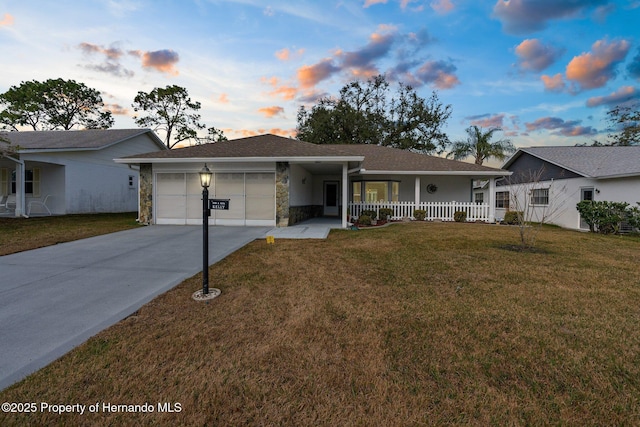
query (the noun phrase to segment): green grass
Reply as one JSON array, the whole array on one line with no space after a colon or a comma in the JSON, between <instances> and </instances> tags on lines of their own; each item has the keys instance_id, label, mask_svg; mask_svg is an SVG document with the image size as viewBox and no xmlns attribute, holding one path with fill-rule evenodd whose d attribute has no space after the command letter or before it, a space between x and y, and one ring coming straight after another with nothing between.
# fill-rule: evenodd
<instances>
[{"instance_id":1,"label":"green grass","mask_svg":"<svg viewBox=\"0 0 640 427\"><path fill-rule=\"evenodd\" d=\"M0 256L37 248L123 230L138 227L136 220L137 213L123 213L119 214L99 214L71 215L47 217L17 218L0 218Z\"/></svg>"},{"instance_id":2,"label":"green grass","mask_svg":"<svg viewBox=\"0 0 640 427\"><path fill-rule=\"evenodd\" d=\"M191 278L35 374L0 393L1 402L95 403L130 404L180 402L180 413L133 414L129 413L0 415L0 425L360 425L365 426L462 424L483 425L639 425L640 419L640 239L588 234L543 227L538 237L539 252L515 252L503 248L517 243L517 230L512 227L475 224L410 223L375 230L333 231L326 241L277 240L274 246L258 240L211 267L212 286L222 289L222 295L208 304L191 300L190 295L201 287L201 275Z\"/></svg>"}]
</instances>

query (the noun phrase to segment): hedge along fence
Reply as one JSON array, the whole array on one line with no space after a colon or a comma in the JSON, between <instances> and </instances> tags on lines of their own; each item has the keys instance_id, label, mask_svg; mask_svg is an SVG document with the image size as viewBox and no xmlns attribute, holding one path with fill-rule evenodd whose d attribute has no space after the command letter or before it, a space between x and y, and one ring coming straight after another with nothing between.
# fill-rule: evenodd
<instances>
[{"instance_id":1,"label":"hedge along fence","mask_svg":"<svg viewBox=\"0 0 640 427\"><path fill-rule=\"evenodd\" d=\"M591 232L596 232L604 234L617 234L623 231L640 230L640 209L636 206L631 206L626 202L596 201L580 201L576 207L579 212L581 217L587 224ZM636 203L640 206L640 202Z\"/></svg>"}]
</instances>

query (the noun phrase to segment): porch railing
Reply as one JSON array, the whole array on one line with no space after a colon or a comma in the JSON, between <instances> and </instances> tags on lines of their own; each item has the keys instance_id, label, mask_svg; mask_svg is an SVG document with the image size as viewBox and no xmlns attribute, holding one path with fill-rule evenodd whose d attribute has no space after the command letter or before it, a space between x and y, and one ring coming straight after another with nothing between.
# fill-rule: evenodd
<instances>
[{"instance_id":1,"label":"porch railing","mask_svg":"<svg viewBox=\"0 0 640 427\"><path fill-rule=\"evenodd\" d=\"M416 202L349 202L349 212L352 217L358 217L363 210L371 210L376 211L378 219L380 217L379 212L380 208L390 208L393 212L391 219L396 220L404 218L413 218L414 210L418 209L426 211L425 220L429 220L454 221L454 212L459 211L466 212L466 221L482 221L489 222L490 208L489 204L481 204L470 202L453 202L422 202L416 205Z\"/></svg>"}]
</instances>

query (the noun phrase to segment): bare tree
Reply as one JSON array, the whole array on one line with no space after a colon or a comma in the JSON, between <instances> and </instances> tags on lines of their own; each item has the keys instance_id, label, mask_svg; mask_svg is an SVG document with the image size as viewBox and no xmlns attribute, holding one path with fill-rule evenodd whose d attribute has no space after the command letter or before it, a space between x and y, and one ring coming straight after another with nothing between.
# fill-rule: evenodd
<instances>
[{"instance_id":1,"label":"bare tree","mask_svg":"<svg viewBox=\"0 0 640 427\"><path fill-rule=\"evenodd\" d=\"M521 249L528 250L535 248L537 236L542 226L551 222L559 213L564 205L566 198L564 194L566 190L566 185L560 186L553 180L542 181L545 171L543 167L537 170L529 170L518 172L504 179L509 191L509 211L511 211L512 222L518 229Z\"/></svg>"}]
</instances>

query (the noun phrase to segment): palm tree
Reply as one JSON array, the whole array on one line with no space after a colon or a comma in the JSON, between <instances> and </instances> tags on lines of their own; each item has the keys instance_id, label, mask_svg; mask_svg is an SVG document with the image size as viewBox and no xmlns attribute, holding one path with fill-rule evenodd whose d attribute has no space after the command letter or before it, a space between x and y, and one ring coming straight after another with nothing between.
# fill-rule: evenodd
<instances>
[{"instance_id":1,"label":"palm tree","mask_svg":"<svg viewBox=\"0 0 640 427\"><path fill-rule=\"evenodd\" d=\"M503 130L496 127L485 130L475 125L473 125L466 129L468 136L466 140L461 140L453 142L451 151L446 155L456 160L461 160L473 155L475 159L475 164L482 165L484 161L492 157L502 161L510 154L516 151L515 147L509 139L503 139L493 142L490 141L494 133Z\"/></svg>"}]
</instances>

